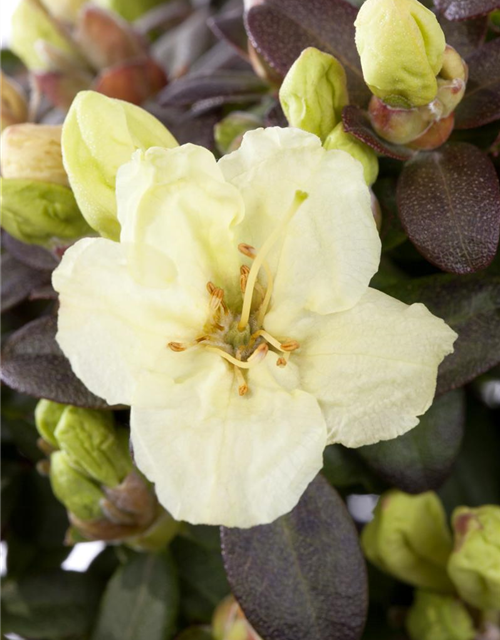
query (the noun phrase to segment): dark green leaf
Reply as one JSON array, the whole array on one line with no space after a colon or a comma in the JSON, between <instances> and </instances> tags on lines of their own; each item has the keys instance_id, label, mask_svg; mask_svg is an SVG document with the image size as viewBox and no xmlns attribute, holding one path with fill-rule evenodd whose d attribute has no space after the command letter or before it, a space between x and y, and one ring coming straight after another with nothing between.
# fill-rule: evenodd
<instances>
[{"instance_id":1,"label":"dark green leaf","mask_svg":"<svg viewBox=\"0 0 500 640\"><path fill-rule=\"evenodd\" d=\"M474 17L486 15L495 9L500 7L500 0L433 0L437 9L444 14L445 18L456 21L466 20Z\"/></svg>"},{"instance_id":2,"label":"dark green leaf","mask_svg":"<svg viewBox=\"0 0 500 640\"><path fill-rule=\"evenodd\" d=\"M176 640L214 640L211 632L210 627L190 627L176 637Z\"/></svg>"},{"instance_id":3,"label":"dark green leaf","mask_svg":"<svg viewBox=\"0 0 500 640\"><path fill-rule=\"evenodd\" d=\"M109 407L105 401L92 394L74 374L69 363L56 342L57 319L51 316L40 318L31 322L15 333L5 342L2 352L2 365L1 378L3 382L15 390L37 398L45 398L61 403L90 408L101 409Z\"/></svg>"},{"instance_id":4,"label":"dark green leaf","mask_svg":"<svg viewBox=\"0 0 500 640\"><path fill-rule=\"evenodd\" d=\"M454 353L446 357L439 369L437 394L441 394L464 385L478 375L487 371L500 362L500 277L477 274L472 276L463 276L439 275L416 279L387 288L385 292L409 304L420 302L426 305L431 312L445 320L458 334L458 338L454 345Z\"/></svg>"},{"instance_id":5,"label":"dark green leaf","mask_svg":"<svg viewBox=\"0 0 500 640\"><path fill-rule=\"evenodd\" d=\"M359 57L354 42L354 22L358 11L345 0L282 0L253 0L246 4L246 28L253 46L278 73L284 76L303 50L308 47L315 47L336 57L343 65L347 75L349 94L352 103L364 106L370 98L370 93L363 79Z\"/></svg>"},{"instance_id":6,"label":"dark green leaf","mask_svg":"<svg viewBox=\"0 0 500 640\"><path fill-rule=\"evenodd\" d=\"M387 483L409 493L419 493L439 487L447 477L458 454L463 436L464 422L464 395L462 390L455 390L437 399L430 408L420 419L419 425L407 433L394 439L356 449L356 453L365 461L369 468L378 474Z\"/></svg>"},{"instance_id":7,"label":"dark green leaf","mask_svg":"<svg viewBox=\"0 0 500 640\"><path fill-rule=\"evenodd\" d=\"M323 478L319 477L311 483L295 509L271 524L247 529L221 529L224 560L232 590L243 609L250 623L265 640L352 640L360 638L366 617L367 597L367 585L366 570L355 528L342 500Z\"/></svg>"},{"instance_id":8,"label":"dark green leaf","mask_svg":"<svg viewBox=\"0 0 500 640\"><path fill-rule=\"evenodd\" d=\"M10 632L33 638L46 638L57 639L83 635L89 631L93 621L101 592L101 583L93 577L83 573L55 570L35 575L29 575L17 581L10 579L6 580L2 589L2 629L5 633Z\"/></svg>"},{"instance_id":9,"label":"dark green leaf","mask_svg":"<svg viewBox=\"0 0 500 640\"><path fill-rule=\"evenodd\" d=\"M165 552L158 554L136 554L123 566L118 569L109 582L102 600L99 614L92 640L136 640L143 637L149 640L167 640L173 637L174 630L178 612L179 596L176 572L169 554Z\"/></svg>"},{"instance_id":10,"label":"dark green leaf","mask_svg":"<svg viewBox=\"0 0 500 640\"><path fill-rule=\"evenodd\" d=\"M220 549L220 539L219 530L215 527L188 526L183 536L178 536L173 542L171 547L178 570L180 579L181 597L181 612L183 616L189 623L204 622L210 622L214 609L229 592L229 588L224 569Z\"/></svg>"},{"instance_id":11,"label":"dark green leaf","mask_svg":"<svg viewBox=\"0 0 500 640\"><path fill-rule=\"evenodd\" d=\"M466 59L469 69L469 74L465 96L457 108L455 115L455 127L459 129L475 128L500 119L500 37L482 46Z\"/></svg>"},{"instance_id":12,"label":"dark green leaf","mask_svg":"<svg viewBox=\"0 0 500 640\"><path fill-rule=\"evenodd\" d=\"M342 114L342 118L345 131L351 134L372 148L378 153L384 156L398 160L403 161L407 160L413 156L415 152L403 146L390 143L384 140L376 134L372 127L367 112L353 105L344 107Z\"/></svg>"},{"instance_id":13,"label":"dark green leaf","mask_svg":"<svg viewBox=\"0 0 500 640\"><path fill-rule=\"evenodd\" d=\"M412 242L426 259L445 271L461 274L472 273L488 266L496 254L500 232L500 190L494 166L485 154L472 145L464 143L452 143L432 152L420 153L406 164L398 182L397 196L400 219Z\"/></svg>"},{"instance_id":14,"label":"dark green leaf","mask_svg":"<svg viewBox=\"0 0 500 640\"><path fill-rule=\"evenodd\" d=\"M366 491L375 492L380 487L377 487L377 479L356 454L355 450L347 448L338 444L326 446L324 453L324 464L322 473L331 485L339 489L344 489L348 488L352 491L359 487Z\"/></svg>"}]
</instances>

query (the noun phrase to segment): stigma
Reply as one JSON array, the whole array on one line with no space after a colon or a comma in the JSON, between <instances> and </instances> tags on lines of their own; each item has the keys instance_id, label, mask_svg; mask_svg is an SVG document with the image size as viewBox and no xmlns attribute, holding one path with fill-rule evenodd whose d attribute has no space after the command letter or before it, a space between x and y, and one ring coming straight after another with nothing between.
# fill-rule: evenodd
<instances>
[{"instance_id":1,"label":"stigma","mask_svg":"<svg viewBox=\"0 0 500 640\"><path fill-rule=\"evenodd\" d=\"M173 351L177 353L196 347L201 348L218 355L233 367L239 396L245 396L250 390L244 375L245 371L255 367L264 361L270 350L278 354L276 365L283 368L288 364L291 354L301 347L297 341L289 337L278 339L263 328L264 319L271 303L273 290L274 278L266 258L286 227L308 195L301 191L297 191L289 210L258 251L251 245L244 243L238 244L238 250L246 257L252 260L252 266L241 265L239 275L239 286L242 296L242 304L240 314L230 309L225 300L225 291L210 281L206 286L209 296L207 320L200 334L195 340L184 343L175 341L169 342L167 346ZM262 269L266 276L265 287L257 280Z\"/></svg>"}]
</instances>

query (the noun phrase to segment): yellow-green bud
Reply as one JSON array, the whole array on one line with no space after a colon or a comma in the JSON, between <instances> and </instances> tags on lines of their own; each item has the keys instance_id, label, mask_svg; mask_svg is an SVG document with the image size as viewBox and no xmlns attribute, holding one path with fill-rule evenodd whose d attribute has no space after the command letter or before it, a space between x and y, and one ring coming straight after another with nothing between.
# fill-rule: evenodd
<instances>
[{"instance_id":1,"label":"yellow-green bud","mask_svg":"<svg viewBox=\"0 0 500 640\"><path fill-rule=\"evenodd\" d=\"M115 183L117 171L121 165L129 161L134 151L138 149L145 150L153 146L172 148L178 144L170 133L154 116L137 106L90 91L78 93L67 115L63 128L62 139L63 161L70 183L83 215L91 226L103 236L115 240L119 239L120 227L117 217L115 193Z\"/></svg>"},{"instance_id":2,"label":"yellow-green bud","mask_svg":"<svg viewBox=\"0 0 500 640\"><path fill-rule=\"evenodd\" d=\"M456 598L426 591L417 590L413 604L406 619L406 626L411 640L473 640L476 634L471 617L463 603Z\"/></svg>"},{"instance_id":3,"label":"yellow-green bud","mask_svg":"<svg viewBox=\"0 0 500 640\"><path fill-rule=\"evenodd\" d=\"M446 571L447 561L452 548L451 536L447 526L445 513L441 503L435 493L429 492L418 495L409 495L394 489L384 494L380 499L375 510L373 520L367 524L362 533L361 540L364 553L369 560L383 571L411 585L443 591L451 591L453 587Z\"/></svg>"},{"instance_id":4,"label":"yellow-green bud","mask_svg":"<svg viewBox=\"0 0 500 640\"><path fill-rule=\"evenodd\" d=\"M163 0L94 0L95 4L101 7L101 8L113 11L117 13L127 20L132 22L151 9L165 1Z\"/></svg>"},{"instance_id":5,"label":"yellow-green bud","mask_svg":"<svg viewBox=\"0 0 500 640\"><path fill-rule=\"evenodd\" d=\"M50 247L57 243L57 239L65 241L70 241L90 234L92 230L81 215L72 192L69 188L52 183L19 179L0 179L0 185L1 193L2 227L11 235L22 242Z\"/></svg>"},{"instance_id":6,"label":"yellow-green bud","mask_svg":"<svg viewBox=\"0 0 500 640\"><path fill-rule=\"evenodd\" d=\"M340 120L343 107L347 105L349 101L344 68L336 58L313 47L309 47L303 51L287 73L279 92L280 103L290 125L317 135L323 141Z\"/></svg>"},{"instance_id":7,"label":"yellow-green bud","mask_svg":"<svg viewBox=\"0 0 500 640\"><path fill-rule=\"evenodd\" d=\"M436 77L441 69L445 45L445 36L434 14L416 0L367 0L361 7L356 20L356 45L360 56L364 79L374 94L392 106L413 107L427 104L435 98L437 91Z\"/></svg>"},{"instance_id":8,"label":"yellow-green bud","mask_svg":"<svg viewBox=\"0 0 500 640\"><path fill-rule=\"evenodd\" d=\"M113 417L110 412L84 409L71 406L67 406L63 412L55 429L54 434L60 449L66 453L74 467L80 470L96 481L108 487L116 487L132 469L132 464L128 450L128 439L119 437L115 431Z\"/></svg>"},{"instance_id":9,"label":"yellow-green bud","mask_svg":"<svg viewBox=\"0 0 500 640\"><path fill-rule=\"evenodd\" d=\"M164 549L177 534L182 524L177 521L167 512L160 507L160 513L152 525L143 533L139 536L127 539L127 546L140 551L153 551Z\"/></svg>"},{"instance_id":10,"label":"yellow-green bud","mask_svg":"<svg viewBox=\"0 0 500 640\"><path fill-rule=\"evenodd\" d=\"M42 0L44 5L53 16L62 21L67 23L74 24L77 20L78 15L81 8L88 0Z\"/></svg>"},{"instance_id":11,"label":"yellow-green bud","mask_svg":"<svg viewBox=\"0 0 500 640\"><path fill-rule=\"evenodd\" d=\"M239 148L244 134L248 131L255 129L263 125L261 121L256 115L245 112L234 111L217 123L214 128L214 135L217 146L219 150L222 154L227 154Z\"/></svg>"},{"instance_id":12,"label":"yellow-green bud","mask_svg":"<svg viewBox=\"0 0 500 640\"><path fill-rule=\"evenodd\" d=\"M1 100L0 121L0 131L2 131L7 127L12 125L21 123L26 121L28 117L28 111L26 99L23 90L17 83L0 71L0 96Z\"/></svg>"},{"instance_id":13,"label":"yellow-green bud","mask_svg":"<svg viewBox=\"0 0 500 640\"><path fill-rule=\"evenodd\" d=\"M215 640L261 640L260 636L256 633L249 623L234 597L231 595L225 598L216 608L212 619L212 635Z\"/></svg>"},{"instance_id":14,"label":"yellow-green bud","mask_svg":"<svg viewBox=\"0 0 500 640\"><path fill-rule=\"evenodd\" d=\"M70 458L63 451L57 451L51 455L50 478L52 489L55 495L65 506L68 510L82 520L93 520L102 517L100 502L105 496L98 486L74 468L71 463Z\"/></svg>"},{"instance_id":15,"label":"yellow-green bud","mask_svg":"<svg viewBox=\"0 0 500 640\"><path fill-rule=\"evenodd\" d=\"M38 431L42 438L56 449L58 449L59 445L54 433L61 417L67 405L58 403L44 399L42 399L37 404L35 411L35 423Z\"/></svg>"},{"instance_id":16,"label":"yellow-green bud","mask_svg":"<svg viewBox=\"0 0 500 640\"><path fill-rule=\"evenodd\" d=\"M379 165L377 156L374 150L364 143L352 135L344 131L343 123L341 121L330 133L324 142L324 146L326 150L335 149L342 150L348 153L362 164L366 183L370 187L376 180L378 175Z\"/></svg>"},{"instance_id":17,"label":"yellow-green bud","mask_svg":"<svg viewBox=\"0 0 500 640\"><path fill-rule=\"evenodd\" d=\"M500 610L500 507L495 505L486 505L478 508L459 507L453 512L452 523L455 534L455 543L453 552L449 558L448 572L461 597L470 604L482 610Z\"/></svg>"},{"instance_id":18,"label":"yellow-green bud","mask_svg":"<svg viewBox=\"0 0 500 640\"><path fill-rule=\"evenodd\" d=\"M65 32L52 17L38 0L21 0L12 17L11 28L11 48L31 71L50 71L50 65L44 56L40 54L39 41L46 42L59 50L78 65L82 64L82 57Z\"/></svg>"},{"instance_id":19,"label":"yellow-green bud","mask_svg":"<svg viewBox=\"0 0 500 640\"><path fill-rule=\"evenodd\" d=\"M24 123L8 127L1 135L1 159L0 164L3 177L44 181L69 186L69 182L62 162L61 139L62 125L48 125Z\"/></svg>"}]
</instances>

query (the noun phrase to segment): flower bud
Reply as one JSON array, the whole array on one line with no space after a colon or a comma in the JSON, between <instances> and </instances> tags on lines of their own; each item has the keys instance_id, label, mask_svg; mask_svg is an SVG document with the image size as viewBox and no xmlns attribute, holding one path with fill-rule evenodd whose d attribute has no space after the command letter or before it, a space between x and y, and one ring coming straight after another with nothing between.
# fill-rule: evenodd
<instances>
[{"instance_id":1,"label":"flower bud","mask_svg":"<svg viewBox=\"0 0 500 640\"><path fill-rule=\"evenodd\" d=\"M37 403L34 416L36 427L42 438L56 449L58 449L59 445L54 433L61 417L67 405L62 404L43 399Z\"/></svg>"},{"instance_id":2,"label":"flower bud","mask_svg":"<svg viewBox=\"0 0 500 640\"><path fill-rule=\"evenodd\" d=\"M1 99L0 122L0 132L9 126L27 121L28 116L28 111L26 99L22 89L17 83L0 71L0 95Z\"/></svg>"},{"instance_id":3,"label":"flower bud","mask_svg":"<svg viewBox=\"0 0 500 640\"><path fill-rule=\"evenodd\" d=\"M178 144L168 130L153 116L144 110L134 105L107 97L91 91L80 92L74 101L64 123L62 137L63 160L71 185L84 216L89 224L104 237L119 240L120 227L117 217L115 194L115 179L119 167L130 160L133 152L137 149L145 150L152 146L173 147Z\"/></svg>"},{"instance_id":4,"label":"flower bud","mask_svg":"<svg viewBox=\"0 0 500 640\"><path fill-rule=\"evenodd\" d=\"M482 610L500 610L500 507L493 505L486 505L478 508L459 507L454 512L452 518L452 524L455 534L455 545L448 564L448 572L459 594L466 602Z\"/></svg>"},{"instance_id":5,"label":"flower bud","mask_svg":"<svg viewBox=\"0 0 500 640\"><path fill-rule=\"evenodd\" d=\"M248 131L255 129L263 125L261 121L257 116L250 113L244 112L234 111L220 121L214 128L214 135L217 146L219 150L222 154L227 154L239 148L244 134Z\"/></svg>"},{"instance_id":6,"label":"flower bud","mask_svg":"<svg viewBox=\"0 0 500 640\"><path fill-rule=\"evenodd\" d=\"M63 451L57 451L51 455L50 478L52 489L56 497L65 505L66 509L82 520L93 520L102 517L100 502L104 495L98 486L72 466L70 459Z\"/></svg>"},{"instance_id":7,"label":"flower bud","mask_svg":"<svg viewBox=\"0 0 500 640\"><path fill-rule=\"evenodd\" d=\"M107 487L115 487L121 483L132 468L132 464L128 450L128 440L124 440L115 432L113 417L110 412L84 409L71 406L66 406L54 431L54 435L61 450L65 452L74 467L80 470L94 480Z\"/></svg>"},{"instance_id":8,"label":"flower bud","mask_svg":"<svg viewBox=\"0 0 500 640\"><path fill-rule=\"evenodd\" d=\"M476 634L471 617L463 603L454 597L421 590L417 590L414 601L406 620L406 626L411 640L473 640Z\"/></svg>"},{"instance_id":9,"label":"flower bud","mask_svg":"<svg viewBox=\"0 0 500 640\"><path fill-rule=\"evenodd\" d=\"M441 69L445 47L445 36L434 14L416 0L367 0L360 8L355 24L356 30L356 45L360 56L364 79L374 94L390 105L409 108L429 104L437 95L437 84L436 77Z\"/></svg>"},{"instance_id":10,"label":"flower bud","mask_svg":"<svg viewBox=\"0 0 500 640\"><path fill-rule=\"evenodd\" d=\"M79 12L81 8L88 0L42 0L43 4L46 8L55 18L64 22L72 24L76 23Z\"/></svg>"},{"instance_id":11,"label":"flower bud","mask_svg":"<svg viewBox=\"0 0 500 640\"><path fill-rule=\"evenodd\" d=\"M127 20L132 22L151 9L165 1L163 0L94 0L96 5L100 7L117 13Z\"/></svg>"},{"instance_id":12,"label":"flower bud","mask_svg":"<svg viewBox=\"0 0 500 640\"><path fill-rule=\"evenodd\" d=\"M407 146L413 149L422 150L433 150L443 145L448 139L453 131L454 123L454 114L452 113L446 117L436 120L423 134L408 144Z\"/></svg>"},{"instance_id":13,"label":"flower bud","mask_svg":"<svg viewBox=\"0 0 500 640\"><path fill-rule=\"evenodd\" d=\"M50 248L58 244L58 240L71 241L90 234L92 231L80 213L73 194L69 188L56 184L38 181L18 179L0 179L1 186L2 226L10 235L25 243L41 245Z\"/></svg>"},{"instance_id":14,"label":"flower bud","mask_svg":"<svg viewBox=\"0 0 500 640\"><path fill-rule=\"evenodd\" d=\"M62 125L46 125L25 123L9 127L1 134L1 157L0 164L3 177L44 181L69 186L69 182L62 162L61 139Z\"/></svg>"},{"instance_id":15,"label":"flower bud","mask_svg":"<svg viewBox=\"0 0 500 640\"><path fill-rule=\"evenodd\" d=\"M260 636L255 632L249 623L234 597L230 595L223 600L216 608L212 620L212 633L214 640L261 640Z\"/></svg>"},{"instance_id":16,"label":"flower bud","mask_svg":"<svg viewBox=\"0 0 500 640\"><path fill-rule=\"evenodd\" d=\"M411 495L395 490L390 490L381 497L374 512L374 519L364 528L361 539L363 550L368 559L381 570L411 585L443 591L452 591L452 585L446 572L447 561L452 547L451 537L446 522L445 512L436 494L428 492L417 495Z\"/></svg>"},{"instance_id":17,"label":"flower bud","mask_svg":"<svg viewBox=\"0 0 500 640\"><path fill-rule=\"evenodd\" d=\"M40 41L47 42L71 59L78 65L82 64L83 60L80 54L64 31L50 15L38 0L21 0L12 17L11 28L11 48L31 71L42 71L51 69L46 59L40 53L37 45Z\"/></svg>"},{"instance_id":18,"label":"flower bud","mask_svg":"<svg viewBox=\"0 0 500 640\"><path fill-rule=\"evenodd\" d=\"M336 58L313 47L309 47L303 51L287 73L279 92L280 103L290 125L317 135L323 141L340 120L343 107L347 105L349 101L344 68Z\"/></svg>"},{"instance_id":19,"label":"flower bud","mask_svg":"<svg viewBox=\"0 0 500 640\"><path fill-rule=\"evenodd\" d=\"M375 96L373 96L369 105L369 116L373 128L379 136L394 144L406 144L419 137L431 126L435 118L434 114L427 107L407 109L401 108L395 108L388 105L383 101Z\"/></svg>"},{"instance_id":20,"label":"flower bud","mask_svg":"<svg viewBox=\"0 0 500 640\"><path fill-rule=\"evenodd\" d=\"M127 546L140 551L145 551L152 552L163 549L176 536L182 524L177 521L166 511L160 507L158 516L152 525L144 533L139 536L127 539Z\"/></svg>"},{"instance_id":21,"label":"flower bud","mask_svg":"<svg viewBox=\"0 0 500 640\"><path fill-rule=\"evenodd\" d=\"M354 136L344 131L343 123L341 121L330 133L324 142L324 146L326 150L335 149L342 150L348 153L363 165L364 177L368 186L371 186L377 179L379 167L377 155L374 150Z\"/></svg>"}]
</instances>

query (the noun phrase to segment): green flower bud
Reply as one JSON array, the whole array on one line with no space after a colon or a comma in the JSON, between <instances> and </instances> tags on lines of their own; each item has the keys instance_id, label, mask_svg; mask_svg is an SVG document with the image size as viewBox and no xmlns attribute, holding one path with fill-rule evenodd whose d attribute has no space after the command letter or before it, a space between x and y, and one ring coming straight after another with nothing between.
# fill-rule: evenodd
<instances>
[{"instance_id":1,"label":"green flower bud","mask_svg":"<svg viewBox=\"0 0 500 640\"><path fill-rule=\"evenodd\" d=\"M323 141L340 120L343 107L349 103L345 72L343 66L332 56L313 47L309 47L303 51L287 73L279 92L280 103L291 127L297 127L317 135Z\"/></svg>"},{"instance_id":2,"label":"green flower bud","mask_svg":"<svg viewBox=\"0 0 500 640\"><path fill-rule=\"evenodd\" d=\"M36 427L39 433L43 439L55 448L58 449L59 445L56 437L54 433L61 417L67 405L61 404L43 399L37 403L34 415Z\"/></svg>"},{"instance_id":3,"label":"green flower bud","mask_svg":"<svg viewBox=\"0 0 500 640\"><path fill-rule=\"evenodd\" d=\"M408 109L391 107L383 101L375 96L373 96L369 104L369 115L372 126L379 136L392 143L397 144L407 144L424 134L430 127L434 121L435 116L430 108L426 107Z\"/></svg>"},{"instance_id":4,"label":"green flower bud","mask_svg":"<svg viewBox=\"0 0 500 640\"><path fill-rule=\"evenodd\" d=\"M62 137L63 160L71 185L84 217L90 225L103 236L115 240L119 239L120 227L117 217L115 193L115 179L119 167L130 160L134 151L138 149L145 150L152 146L174 147L178 144L168 130L153 116L139 107L119 100L112 99L91 91L78 93L64 122Z\"/></svg>"},{"instance_id":5,"label":"green flower bud","mask_svg":"<svg viewBox=\"0 0 500 640\"><path fill-rule=\"evenodd\" d=\"M25 123L11 126L2 133L1 140L1 157L0 164L3 177L44 181L69 186L68 179L62 163L61 138L62 126Z\"/></svg>"},{"instance_id":6,"label":"green flower bud","mask_svg":"<svg viewBox=\"0 0 500 640\"><path fill-rule=\"evenodd\" d=\"M411 640L473 640L476 634L471 617L463 603L456 598L425 591L417 590L413 604L406 619L406 624Z\"/></svg>"},{"instance_id":7,"label":"green flower bud","mask_svg":"<svg viewBox=\"0 0 500 640\"><path fill-rule=\"evenodd\" d=\"M348 153L362 164L366 183L370 187L376 180L378 175L379 165L377 156L374 150L364 143L352 135L344 131L343 123L341 122L329 133L324 143L325 150L336 149L342 150Z\"/></svg>"},{"instance_id":8,"label":"green flower bud","mask_svg":"<svg viewBox=\"0 0 500 640\"><path fill-rule=\"evenodd\" d=\"M50 70L50 65L40 52L38 42L45 41L63 53L77 65L81 65L83 60L80 54L64 31L50 15L42 4L37 0L21 0L12 17L11 28L11 48L31 71L45 71Z\"/></svg>"},{"instance_id":9,"label":"green flower bud","mask_svg":"<svg viewBox=\"0 0 500 640\"><path fill-rule=\"evenodd\" d=\"M59 451L52 454L51 458L50 479L53 491L56 497L65 505L66 509L77 516L80 520L93 520L102 517L100 502L104 496L98 486L78 471L74 469L68 456L63 451Z\"/></svg>"},{"instance_id":10,"label":"green flower bud","mask_svg":"<svg viewBox=\"0 0 500 640\"><path fill-rule=\"evenodd\" d=\"M250 113L244 112L234 111L220 121L214 128L214 135L216 143L220 153L225 154L232 152L239 148L244 134L248 131L255 129L263 125L261 121L257 116Z\"/></svg>"},{"instance_id":11,"label":"green flower bud","mask_svg":"<svg viewBox=\"0 0 500 640\"><path fill-rule=\"evenodd\" d=\"M83 218L79 210L72 192L69 188L56 184L37 181L18 179L0 179L2 218L2 227L11 235L22 242L50 247L56 243L56 239L71 241L89 234L92 230Z\"/></svg>"},{"instance_id":12,"label":"green flower bud","mask_svg":"<svg viewBox=\"0 0 500 640\"><path fill-rule=\"evenodd\" d=\"M500 507L495 505L487 505L477 508L459 507L453 512L452 523L455 534L455 545L448 564L448 572L461 597L470 604L482 610L500 610Z\"/></svg>"},{"instance_id":13,"label":"green flower bud","mask_svg":"<svg viewBox=\"0 0 500 640\"><path fill-rule=\"evenodd\" d=\"M72 24L76 23L79 12L81 8L88 0L42 0L43 4L54 17L64 22Z\"/></svg>"},{"instance_id":14,"label":"green flower bud","mask_svg":"<svg viewBox=\"0 0 500 640\"><path fill-rule=\"evenodd\" d=\"M364 78L373 93L392 106L413 107L427 104L435 98L437 91L436 77L441 69L445 45L445 36L434 14L416 0L367 0L361 7L356 20L356 44L361 60Z\"/></svg>"},{"instance_id":15,"label":"green flower bud","mask_svg":"<svg viewBox=\"0 0 500 640\"><path fill-rule=\"evenodd\" d=\"M234 597L231 595L225 598L216 608L212 619L212 633L214 640L261 640L260 636L256 633L249 623Z\"/></svg>"},{"instance_id":16,"label":"green flower bud","mask_svg":"<svg viewBox=\"0 0 500 640\"><path fill-rule=\"evenodd\" d=\"M116 12L128 21L132 22L148 11L165 1L166 0L94 0L95 4L102 8Z\"/></svg>"},{"instance_id":17,"label":"green flower bud","mask_svg":"<svg viewBox=\"0 0 500 640\"><path fill-rule=\"evenodd\" d=\"M120 437L115 430L113 417L110 412L84 409L71 406L67 406L62 414L55 430L54 435L61 449L66 453L74 467L80 470L94 480L108 487L117 487L132 469L132 464L128 450L127 441Z\"/></svg>"},{"instance_id":18,"label":"green flower bud","mask_svg":"<svg viewBox=\"0 0 500 640\"><path fill-rule=\"evenodd\" d=\"M445 513L441 503L435 493L429 492L418 495L411 495L395 490L390 490L381 497L374 512L374 518L363 530L361 540L364 553L371 562L385 572L411 585L443 591L451 591L453 587L446 571L447 561L452 548L451 536L446 523Z\"/></svg>"},{"instance_id":19,"label":"green flower bud","mask_svg":"<svg viewBox=\"0 0 500 640\"><path fill-rule=\"evenodd\" d=\"M0 131L2 131L7 127L12 125L21 123L26 121L28 117L28 109L26 99L22 88L13 80L0 71L0 97L1 101L0 120Z\"/></svg>"}]
</instances>

